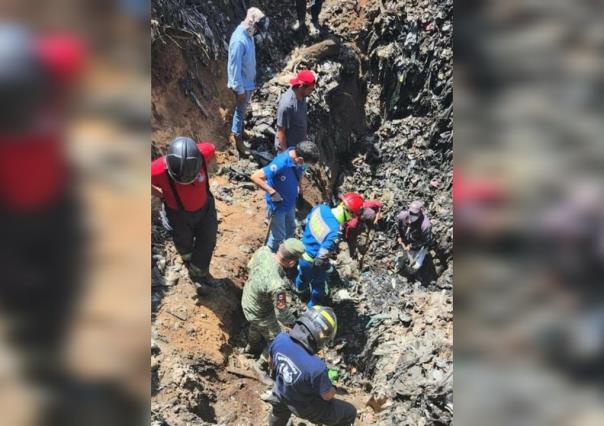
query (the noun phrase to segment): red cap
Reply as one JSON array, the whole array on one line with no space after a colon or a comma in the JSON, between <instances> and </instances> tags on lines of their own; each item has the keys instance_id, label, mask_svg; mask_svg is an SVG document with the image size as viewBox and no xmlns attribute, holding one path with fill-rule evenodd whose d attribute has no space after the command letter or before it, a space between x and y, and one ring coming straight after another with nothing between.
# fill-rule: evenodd
<instances>
[{"instance_id":1,"label":"red cap","mask_svg":"<svg viewBox=\"0 0 604 426\"><path fill-rule=\"evenodd\" d=\"M292 86L302 85L309 86L314 85L316 80L315 76L313 72L309 70L300 70L294 78L289 81Z\"/></svg>"}]
</instances>

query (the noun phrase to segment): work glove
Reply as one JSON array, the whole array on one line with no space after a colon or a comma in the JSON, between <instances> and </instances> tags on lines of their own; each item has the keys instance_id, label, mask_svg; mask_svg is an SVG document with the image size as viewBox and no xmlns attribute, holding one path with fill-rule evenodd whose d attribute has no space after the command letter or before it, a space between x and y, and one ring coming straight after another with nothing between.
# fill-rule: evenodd
<instances>
[{"instance_id":1,"label":"work glove","mask_svg":"<svg viewBox=\"0 0 604 426\"><path fill-rule=\"evenodd\" d=\"M281 202L284 200L278 192L274 192L270 197L271 197L272 202L276 203Z\"/></svg>"}]
</instances>

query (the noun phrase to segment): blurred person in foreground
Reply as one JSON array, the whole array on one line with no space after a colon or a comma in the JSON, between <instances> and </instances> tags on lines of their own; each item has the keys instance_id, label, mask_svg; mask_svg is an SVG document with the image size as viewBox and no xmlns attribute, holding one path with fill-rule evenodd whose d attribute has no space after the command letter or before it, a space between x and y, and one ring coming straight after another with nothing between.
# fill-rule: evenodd
<instances>
[{"instance_id":1,"label":"blurred person in foreground","mask_svg":"<svg viewBox=\"0 0 604 426\"><path fill-rule=\"evenodd\" d=\"M229 142L236 147L241 156L249 156L250 152L244 143L244 120L248 105L256 85L255 81L256 75L256 60L254 36L268 30L269 20L262 11L255 7L250 7L247 12L246 18L234 31L230 39L228 53L228 87L234 92L236 100L236 106L234 111Z\"/></svg>"},{"instance_id":2,"label":"blurred person in foreground","mask_svg":"<svg viewBox=\"0 0 604 426\"><path fill-rule=\"evenodd\" d=\"M195 286L198 295L204 295L209 287L217 284L210 274L210 264L217 240L218 223L214 198L210 190L209 181L208 164L215 159L215 148L213 144L205 142L197 144L190 137L176 137L170 144L166 155L153 161L151 165L151 175L152 193L163 201L161 215L163 226L171 233L176 249L187 266L190 277Z\"/></svg>"},{"instance_id":3,"label":"blurred person in foreground","mask_svg":"<svg viewBox=\"0 0 604 426\"><path fill-rule=\"evenodd\" d=\"M398 237L398 241L402 246L406 256L399 258L397 262L399 269L403 270L411 274L417 273L422 267L432 241L432 227L429 217L425 214L424 203L418 199L409 204L408 210L401 211L397 217Z\"/></svg>"},{"instance_id":4,"label":"blurred person in foreground","mask_svg":"<svg viewBox=\"0 0 604 426\"><path fill-rule=\"evenodd\" d=\"M549 206L538 229L538 241L542 248L548 248L541 252L544 257L542 270L548 300L556 306L556 316L548 323L543 323L537 339L550 360L578 376L583 376L592 380L597 377L601 381L604 375L600 367L604 354L604 291L600 284L604 271L604 196L598 185L580 183L575 185L567 198L556 201Z\"/></svg>"},{"instance_id":5,"label":"blurred person in foreground","mask_svg":"<svg viewBox=\"0 0 604 426\"><path fill-rule=\"evenodd\" d=\"M67 158L64 131L67 104L76 79L82 74L85 58L84 46L77 39L63 35L37 37L23 27L12 24L0 24L0 242L0 267L2 274L0 289L0 313L8 322L7 338L20 355L26 378L42 385L51 386L68 381L63 356L64 342L81 281L82 253L81 216L71 168Z\"/></svg>"}]
</instances>

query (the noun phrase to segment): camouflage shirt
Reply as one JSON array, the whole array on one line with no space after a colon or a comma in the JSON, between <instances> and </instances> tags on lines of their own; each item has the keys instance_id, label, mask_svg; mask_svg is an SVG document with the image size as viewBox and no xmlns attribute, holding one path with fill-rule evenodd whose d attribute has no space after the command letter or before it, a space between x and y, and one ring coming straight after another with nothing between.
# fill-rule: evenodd
<instances>
[{"instance_id":1,"label":"camouflage shirt","mask_svg":"<svg viewBox=\"0 0 604 426\"><path fill-rule=\"evenodd\" d=\"M294 318L288 307L287 301L290 284L284 270L277 261L274 255L268 247L264 246L255 252L248 265L248 279L243 288L242 307L247 321L258 321L268 319L275 316L282 323L286 325L293 325Z\"/></svg>"}]
</instances>

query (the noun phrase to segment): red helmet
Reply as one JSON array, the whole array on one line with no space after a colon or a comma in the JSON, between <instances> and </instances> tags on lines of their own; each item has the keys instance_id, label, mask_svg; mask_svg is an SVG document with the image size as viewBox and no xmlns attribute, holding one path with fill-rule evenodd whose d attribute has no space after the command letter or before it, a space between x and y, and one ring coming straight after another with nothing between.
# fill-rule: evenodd
<instances>
[{"instance_id":1,"label":"red helmet","mask_svg":"<svg viewBox=\"0 0 604 426\"><path fill-rule=\"evenodd\" d=\"M353 215L358 216L361 214L363 206L364 201L363 197L359 194L354 192L347 192L349 193L344 193L341 197L342 202L348 211L350 211Z\"/></svg>"}]
</instances>

